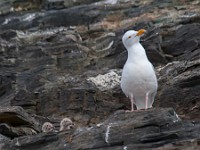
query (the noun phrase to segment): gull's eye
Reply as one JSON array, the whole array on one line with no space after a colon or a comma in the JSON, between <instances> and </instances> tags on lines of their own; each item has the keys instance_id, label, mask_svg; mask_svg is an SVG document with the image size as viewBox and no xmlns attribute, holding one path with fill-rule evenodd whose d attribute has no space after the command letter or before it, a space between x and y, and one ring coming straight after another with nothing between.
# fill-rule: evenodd
<instances>
[{"instance_id":1,"label":"gull's eye","mask_svg":"<svg viewBox=\"0 0 200 150\"><path fill-rule=\"evenodd\" d=\"M130 39L131 37L132 36L127 37Z\"/></svg>"}]
</instances>

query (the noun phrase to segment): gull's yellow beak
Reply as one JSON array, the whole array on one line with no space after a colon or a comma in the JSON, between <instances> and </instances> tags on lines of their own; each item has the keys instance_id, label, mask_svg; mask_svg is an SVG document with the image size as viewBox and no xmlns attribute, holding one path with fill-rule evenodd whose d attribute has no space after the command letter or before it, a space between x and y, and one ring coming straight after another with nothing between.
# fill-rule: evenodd
<instances>
[{"instance_id":1,"label":"gull's yellow beak","mask_svg":"<svg viewBox=\"0 0 200 150\"><path fill-rule=\"evenodd\" d=\"M139 36L145 33L147 31L145 29L141 29L136 32L138 32L136 36Z\"/></svg>"}]
</instances>

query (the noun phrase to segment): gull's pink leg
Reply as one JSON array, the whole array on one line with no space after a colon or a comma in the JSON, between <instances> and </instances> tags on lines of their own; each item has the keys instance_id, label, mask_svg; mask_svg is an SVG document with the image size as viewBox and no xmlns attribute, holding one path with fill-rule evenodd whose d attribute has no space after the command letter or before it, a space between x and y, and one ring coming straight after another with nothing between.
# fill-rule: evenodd
<instances>
[{"instance_id":1,"label":"gull's pink leg","mask_svg":"<svg viewBox=\"0 0 200 150\"><path fill-rule=\"evenodd\" d=\"M146 95L145 108L145 109L149 109L147 108L148 106L149 94L149 92L147 92Z\"/></svg>"},{"instance_id":2,"label":"gull's pink leg","mask_svg":"<svg viewBox=\"0 0 200 150\"><path fill-rule=\"evenodd\" d=\"M134 109L134 105L135 101L133 97L130 98L131 104L131 110L126 110L126 112L131 112L136 111Z\"/></svg>"},{"instance_id":3,"label":"gull's pink leg","mask_svg":"<svg viewBox=\"0 0 200 150\"><path fill-rule=\"evenodd\" d=\"M131 112L135 111L134 110L134 99L135 98L131 97Z\"/></svg>"}]
</instances>

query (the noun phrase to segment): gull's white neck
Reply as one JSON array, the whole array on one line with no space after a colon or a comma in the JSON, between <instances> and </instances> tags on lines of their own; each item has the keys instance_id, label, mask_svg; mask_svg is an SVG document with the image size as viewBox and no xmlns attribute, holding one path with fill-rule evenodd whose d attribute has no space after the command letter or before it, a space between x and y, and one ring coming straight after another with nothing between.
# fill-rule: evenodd
<instances>
[{"instance_id":1,"label":"gull's white neck","mask_svg":"<svg viewBox=\"0 0 200 150\"><path fill-rule=\"evenodd\" d=\"M135 43L130 47L127 48L128 52L128 57L127 62L139 61L144 60L148 60L148 58L147 58L145 50L142 45L138 42L136 43Z\"/></svg>"}]
</instances>

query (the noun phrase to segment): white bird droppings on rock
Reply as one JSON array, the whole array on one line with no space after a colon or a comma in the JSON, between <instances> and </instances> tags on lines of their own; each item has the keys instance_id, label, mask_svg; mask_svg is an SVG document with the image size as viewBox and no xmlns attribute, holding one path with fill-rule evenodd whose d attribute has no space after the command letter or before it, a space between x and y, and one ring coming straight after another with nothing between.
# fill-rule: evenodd
<instances>
[{"instance_id":1,"label":"white bird droppings on rock","mask_svg":"<svg viewBox=\"0 0 200 150\"><path fill-rule=\"evenodd\" d=\"M127 150L127 146L124 146L123 149L126 150Z\"/></svg>"},{"instance_id":2,"label":"white bird droppings on rock","mask_svg":"<svg viewBox=\"0 0 200 150\"><path fill-rule=\"evenodd\" d=\"M103 124L104 123L100 123L95 126L100 127L103 125Z\"/></svg>"},{"instance_id":3,"label":"white bird droppings on rock","mask_svg":"<svg viewBox=\"0 0 200 150\"><path fill-rule=\"evenodd\" d=\"M182 121L181 120L177 113L174 111L174 116L177 118L173 120L174 124L176 122Z\"/></svg>"},{"instance_id":4,"label":"white bird droppings on rock","mask_svg":"<svg viewBox=\"0 0 200 150\"><path fill-rule=\"evenodd\" d=\"M96 85L99 90L104 91L112 89L117 86L119 86L120 82L120 80L121 76L120 76L113 70L112 70L108 73L103 75L99 74L99 75L95 77L91 77L86 80L93 82Z\"/></svg>"},{"instance_id":5,"label":"white bird droppings on rock","mask_svg":"<svg viewBox=\"0 0 200 150\"><path fill-rule=\"evenodd\" d=\"M110 131L111 125L112 123L108 125L106 130L105 137L105 141L108 145L109 144L109 140L108 142Z\"/></svg>"},{"instance_id":6,"label":"white bird droppings on rock","mask_svg":"<svg viewBox=\"0 0 200 150\"><path fill-rule=\"evenodd\" d=\"M36 16L36 14L32 13L30 14L28 14L24 15L23 19L21 20L26 21L32 21Z\"/></svg>"},{"instance_id":7,"label":"white bird droppings on rock","mask_svg":"<svg viewBox=\"0 0 200 150\"><path fill-rule=\"evenodd\" d=\"M15 140L17 140L15 144L16 146L20 146L21 145L18 140L18 138Z\"/></svg>"}]
</instances>

